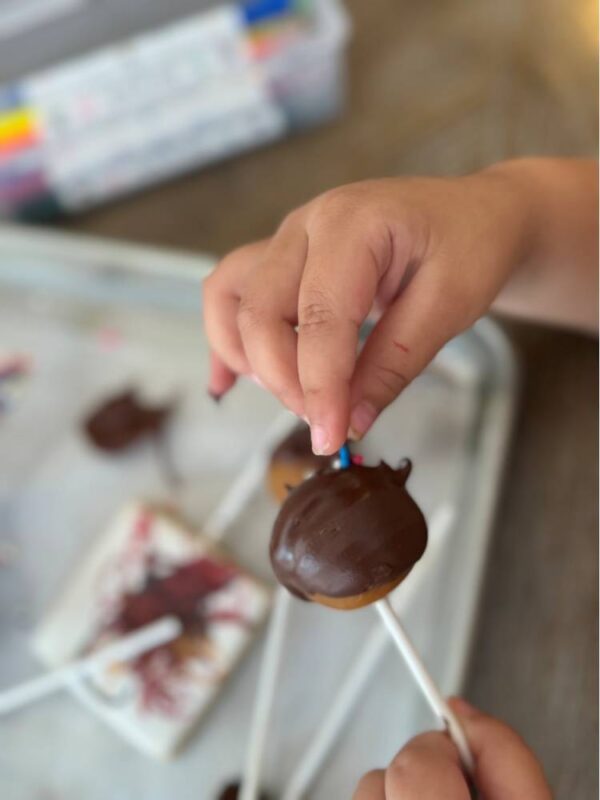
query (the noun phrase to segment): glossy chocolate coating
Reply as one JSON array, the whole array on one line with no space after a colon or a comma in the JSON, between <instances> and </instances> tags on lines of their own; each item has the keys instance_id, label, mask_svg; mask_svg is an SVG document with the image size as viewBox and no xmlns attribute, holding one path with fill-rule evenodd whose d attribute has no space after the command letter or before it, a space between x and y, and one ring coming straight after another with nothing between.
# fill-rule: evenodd
<instances>
[{"instance_id":1,"label":"glossy chocolate coating","mask_svg":"<svg viewBox=\"0 0 600 800\"><path fill-rule=\"evenodd\" d=\"M407 491L405 485L411 470L410 461L404 461L396 471L383 462L377 467L353 465L346 469L326 468L316 473L291 492L283 505L275 522L270 548L271 562L278 581L294 594L308 598L314 594L335 598L354 597L397 580L413 566L423 554L427 541L427 527L422 512Z\"/></svg>"},{"instance_id":2,"label":"glossy chocolate coating","mask_svg":"<svg viewBox=\"0 0 600 800\"><path fill-rule=\"evenodd\" d=\"M271 458L271 463L282 462L282 463L301 462L314 470L322 468L330 464L331 458L327 456L318 456L314 454L312 450L310 429L307 424L301 423L295 427L287 437L280 442L273 452Z\"/></svg>"},{"instance_id":3,"label":"glossy chocolate coating","mask_svg":"<svg viewBox=\"0 0 600 800\"><path fill-rule=\"evenodd\" d=\"M144 406L138 399L134 390L127 390L114 396L96 408L84 423L84 429L94 445L100 449L111 452L123 449L145 436L158 434L167 421L172 409L170 405L155 407Z\"/></svg>"}]
</instances>

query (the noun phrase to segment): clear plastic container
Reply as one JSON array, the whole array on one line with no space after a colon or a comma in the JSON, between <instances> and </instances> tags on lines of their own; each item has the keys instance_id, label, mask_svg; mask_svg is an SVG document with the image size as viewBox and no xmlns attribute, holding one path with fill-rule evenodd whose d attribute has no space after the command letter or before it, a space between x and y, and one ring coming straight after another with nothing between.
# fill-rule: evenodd
<instances>
[{"instance_id":1,"label":"clear plastic container","mask_svg":"<svg viewBox=\"0 0 600 800\"><path fill-rule=\"evenodd\" d=\"M314 28L285 48L271 55L264 63L270 90L277 103L284 111L291 127L298 129L320 123L334 117L341 111L346 97L347 69L345 51L351 32L350 20L340 0L315 0L314 7L315 23Z\"/></svg>"},{"instance_id":2,"label":"clear plastic container","mask_svg":"<svg viewBox=\"0 0 600 800\"><path fill-rule=\"evenodd\" d=\"M0 151L10 154L0 161L0 216L39 220L59 213L79 211L176 175L269 143L295 130L315 125L336 116L344 103L346 81L345 47L351 27L340 0L312 0L306 11L265 18L260 25L249 24L242 3L224 3L213 9L193 13L188 0L178 0L169 20L147 30L142 8L136 11L139 30L127 36L112 37L86 49L84 55L65 53L36 65L0 87ZM84 17L81 21L80 41L93 21ZM0 53L0 71L5 57Z\"/></svg>"}]
</instances>

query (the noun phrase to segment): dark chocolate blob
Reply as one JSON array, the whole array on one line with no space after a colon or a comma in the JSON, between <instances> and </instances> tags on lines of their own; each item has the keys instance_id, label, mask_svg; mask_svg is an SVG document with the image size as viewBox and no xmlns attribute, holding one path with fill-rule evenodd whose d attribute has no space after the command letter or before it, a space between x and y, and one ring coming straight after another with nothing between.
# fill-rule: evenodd
<instances>
[{"instance_id":1,"label":"dark chocolate blob","mask_svg":"<svg viewBox=\"0 0 600 800\"><path fill-rule=\"evenodd\" d=\"M241 787L239 783L232 783L227 785L219 795L217 800L238 800L239 795L239 791Z\"/></svg>"},{"instance_id":2,"label":"dark chocolate blob","mask_svg":"<svg viewBox=\"0 0 600 800\"><path fill-rule=\"evenodd\" d=\"M84 428L87 434L96 447L103 450L112 452L126 448L145 436L157 435L166 423L172 411L171 405L153 407L145 406L141 403L133 390L127 390L114 396L96 408L84 423Z\"/></svg>"},{"instance_id":3,"label":"dark chocolate blob","mask_svg":"<svg viewBox=\"0 0 600 800\"><path fill-rule=\"evenodd\" d=\"M226 786L221 793L218 798L218 800L238 800L241 784L237 781ZM268 798L265 794L261 793L258 800L268 800Z\"/></svg>"},{"instance_id":4,"label":"dark chocolate blob","mask_svg":"<svg viewBox=\"0 0 600 800\"><path fill-rule=\"evenodd\" d=\"M331 457L318 456L314 454L312 450L310 428L303 423L296 426L286 438L282 440L272 453L271 463L279 461L288 463L298 461L314 465L315 470L327 466L331 461Z\"/></svg>"},{"instance_id":5,"label":"dark chocolate blob","mask_svg":"<svg viewBox=\"0 0 600 800\"><path fill-rule=\"evenodd\" d=\"M423 514L404 486L412 468L409 461L404 461L396 471L383 462L377 467L353 465L346 469L326 468L316 473L292 491L284 503L275 522L270 547L271 562L277 579L294 594L306 596L320 594L334 598L353 597L394 581L411 568L424 552L427 541L427 528Z\"/></svg>"}]
</instances>

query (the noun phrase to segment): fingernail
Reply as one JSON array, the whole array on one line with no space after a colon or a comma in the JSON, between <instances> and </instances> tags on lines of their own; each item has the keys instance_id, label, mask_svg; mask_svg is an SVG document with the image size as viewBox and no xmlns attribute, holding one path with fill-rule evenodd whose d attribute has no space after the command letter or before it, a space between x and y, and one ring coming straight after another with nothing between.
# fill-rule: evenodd
<instances>
[{"instance_id":1,"label":"fingernail","mask_svg":"<svg viewBox=\"0 0 600 800\"><path fill-rule=\"evenodd\" d=\"M451 704L454 710L459 716L467 718L472 718L481 714L481 712L467 701L459 697L453 697L451 700Z\"/></svg>"},{"instance_id":2,"label":"fingernail","mask_svg":"<svg viewBox=\"0 0 600 800\"><path fill-rule=\"evenodd\" d=\"M327 455L330 448L329 438L325 427L321 425L316 424L311 426L311 439L313 452L317 455Z\"/></svg>"},{"instance_id":3,"label":"fingernail","mask_svg":"<svg viewBox=\"0 0 600 800\"><path fill-rule=\"evenodd\" d=\"M349 438L356 440L360 439L371 427L377 416L377 410L369 401L363 400L354 407L352 411L350 421Z\"/></svg>"},{"instance_id":4,"label":"fingernail","mask_svg":"<svg viewBox=\"0 0 600 800\"><path fill-rule=\"evenodd\" d=\"M223 395L224 394L215 392L209 389L208 388L207 393L208 395L214 403L219 404L220 404Z\"/></svg>"}]
</instances>

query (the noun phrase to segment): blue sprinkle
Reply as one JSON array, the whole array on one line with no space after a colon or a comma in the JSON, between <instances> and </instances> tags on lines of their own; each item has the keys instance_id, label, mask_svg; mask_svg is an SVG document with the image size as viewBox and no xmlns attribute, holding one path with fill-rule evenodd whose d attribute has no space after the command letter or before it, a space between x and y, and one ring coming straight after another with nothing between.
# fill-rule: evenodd
<instances>
[{"instance_id":1,"label":"blue sprinkle","mask_svg":"<svg viewBox=\"0 0 600 800\"><path fill-rule=\"evenodd\" d=\"M351 456L349 448L347 444L346 444L339 449L340 469L345 469L351 467Z\"/></svg>"},{"instance_id":2,"label":"blue sprinkle","mask_svg":"<svg viewBox=\"0 0 600 800\"><path fill-rule=\"evenodd\" d=\"M275 18L294 13L296 12L294 0L242 0L241 7L245 18L246 24L252 26L274 20Z\"/></svg>"}]
</instances>

